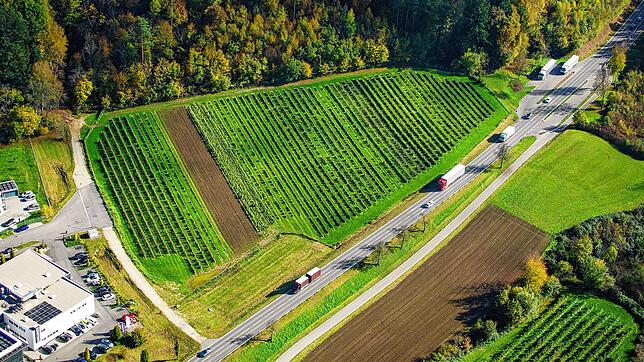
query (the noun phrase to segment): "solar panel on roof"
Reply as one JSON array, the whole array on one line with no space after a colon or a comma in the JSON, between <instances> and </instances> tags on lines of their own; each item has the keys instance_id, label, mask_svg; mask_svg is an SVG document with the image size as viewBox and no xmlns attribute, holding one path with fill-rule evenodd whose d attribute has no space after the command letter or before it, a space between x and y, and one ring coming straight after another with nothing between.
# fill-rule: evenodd
<instances>
[{"instance_id":1,"label":"solar panel on roof","mask_svg":"<svg viewBox=\"0 0 644 362\"><path fill-rule=\"evenodd\" d=\"M0 182L0 192L4 192L17 190L17 186L15 182L13 181L7 181L3 182Z\"/></svg>"},{"instance_id":2,"label":"solar panel on roof","mask_svg":"<svg viewBox=\"0 0 644 362\"><path fill-rule=\"evenodd\" d=\"M47 302L43 302L28 311L23 314L37 323L41 325L45 323L61 313L61 311Z\"/></svg>"}]
</instances>

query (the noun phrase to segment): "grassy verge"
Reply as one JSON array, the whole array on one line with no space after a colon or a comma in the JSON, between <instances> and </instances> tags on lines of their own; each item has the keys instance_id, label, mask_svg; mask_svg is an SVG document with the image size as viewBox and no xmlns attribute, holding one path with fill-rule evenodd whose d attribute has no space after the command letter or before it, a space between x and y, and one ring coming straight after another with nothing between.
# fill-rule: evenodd
<instances>
[{"instance_id":1,"label":"grassy verge","mask_svg":"<svg viewBox=\"0 0 644 362\"><path fill-rule=\"evenodd\" d=\"M230 360L238 361L261 360L274 360L300 336L314 328L352 300L398 266L410 255L416 251L444 227L488 186L503 169L492 167L474 180L445 203L440 205L426 216L425 231L420 231L423 227L422 222L412 228L417 231L412 233L400 248L391 248L384 252L378 265L369 266L350 270L276 323L273 327L271 333L271 340L267 342L254 341L241 348L230 356ZM517 157L534 142L534 138L525 138L511 152L510 161ZM511 163L506 161L505 167Z\"/></svg>"},{"instance_id":2,"label":"grassy verge","mask_svg":"<svg viewBox=\"0 0 644 362\"><path fill-rule=\"evenodd\" d=\"M518 76L507 70L499 70L494 73L486 76L482 78L482 82L503 105L508 112L513 113L513 110L517 108L521 99L531 91L533 87L527 86L528 80L526 76L522 75ZM521 85L521 89L515 92L512 88L511 84L514 79Z\"/></svg>"},{"instance_id":3,"label":"grassy verge","mask_svg":"<svg viewBox=\"0 0 644 362\"><path fill-rule=\"evenodd\" d=\"M93 262L100 273L109 277L109 284L122 301L131 301L132 307L129 308L134 311L144 326L142 332L145 338L144 344L139 348L131 349L121 346L116 347L101 359L105 361L123 360L128 361L138 361L142 349L148 350L151 360L173 360L184 361L191 357L199 348L198 344L171 323L145 296L130 280L113 253L108 247L105 239L100 238L95 240L86 240L86 245Z\"/></svg>"},{"instance_id":4,"label":"grassy verge","mask_svg":"<svg viewBox=\"0 0 644 362\"><path fill-rule=\"evenodd\" d=\"M556 233L594 216L633 208L644 201L644 162L636 160L618 151L603 139L581 131L569 130L556 139L520 170L494 195L491 201L496 205L546 231Z\"/></svg>"},{"instance_id":5,"label":"grassy verge","mask_svg":"<svg viewBox=\"0 0 644 362\"><path fill-rule=\"evenodd\" d=\"M533 320L522 323L504 334L495 341L478 348L466 355L462 360L466 362L498 359L503 352L510 349L517 351L528 342L537 343L541 341L550 341L549 345L556 348L556 352L552 352L555 358L557 352L561 354L567 351L566 345L574 344L579 349L575 352L577 356L589 355L593 356L598 351L592 347L598 347L594 343L605 343L613 336L602 336L608 324L617 326L624 333L614 340L609 350L600 355L609 360L626 361L628 352L634 348L634 341L638 333L638 328L631 315L619 306L608 301L589 295L578 295L568 294L561 297L566 305L578 303L576 308L569 312L565 312L560 308L555 310L556 302ZM549 320L562 321L576 312L577 317L567 323L558 323L547 329L540 328ZM571 338L574 334L578 338Z\"/></svg>"},{"instance_id":6,"label":"grassy verge","mask_svg":"<svg viewBox=\"0 0 644 362\"><path fill-rule=\"evenodd\" d=\"M57 140L45 137L33 140L34 151L38 162L47 195L52 206L56 210L60 209L68 199L75 192L76 188L72 177L74 165L71 147L68 142L61 140Z\"/></svg>"},{"instance_id":7,"label":"grassy verge","mask_svg":"<svg viewBox=\"0 0 644 362\"><path fill-rule=\"evenodd\" d=\"M265 247L257 247L252 255L239 263L231 266L224 272L210 279L202 286L182 300L177 300L176 304L181 304L180 311L186 318L190 324L202 334L211 337L215 337L224 333L229 327L254 310L261 302L270 300L272 296L276 296L290 286L289 281L306 272L307 267L315 264L331 251L329 248L302 238L293 236L287 236L274 241ZM191 280L193 286L203 283L198 276ZM175 303L174 298L168 298L168 293L161 292L171 304Z\"/></svg>"},{"instance_id":8,"label":"grassy verge","mask_svg":"<svg viewBox=\"0 0 644 362\"><path fill-rule=\"evenodd\" d=\"M33 191L39 204L46 205L47 201L45 194L45 189L41 183L35 158L31 146L28 141L24 141L4 146L0 146L0 181L4 181L13 179L21 192L29 190Z\"/></svg>"}]
</instances>

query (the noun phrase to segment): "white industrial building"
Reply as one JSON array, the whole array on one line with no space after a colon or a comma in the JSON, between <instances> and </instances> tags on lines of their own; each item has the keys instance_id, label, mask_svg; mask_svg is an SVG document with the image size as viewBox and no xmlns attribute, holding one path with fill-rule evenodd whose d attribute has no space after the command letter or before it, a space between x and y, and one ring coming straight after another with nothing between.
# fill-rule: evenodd
<instances>
[{"instance_id":1,"label":"white industrial building","mask_svg":"<svg viewBox=\"0 0 644 362\"><path fill-rule=\"evenodd\" d=\"M30 349L35 350L47 344L72 326L95 312L94 298L92 293L79 284L71 280L70 273L56 264L47 256L28 250L0 266L0 294L3 325L6 330L28 345Z\"/></svg>"}]
</instances>

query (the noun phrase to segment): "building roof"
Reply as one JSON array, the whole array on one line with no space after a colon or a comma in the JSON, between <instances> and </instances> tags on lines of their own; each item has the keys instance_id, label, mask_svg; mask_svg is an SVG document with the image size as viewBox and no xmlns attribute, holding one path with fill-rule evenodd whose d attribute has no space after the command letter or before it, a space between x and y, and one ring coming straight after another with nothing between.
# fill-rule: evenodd
<instances>
[{"instance_id":1,"label":"building roof","mask_svg":"<svg viewBox=\"0 0 644 362\"><path fill-rule=\"evenodd\" d=\"M27 298L37 290L41 290L70 273L56 264L49 258L43 254L37 253L32 250L27 250L6 262L0 266L0 283L12 293L22 299Z\"/></svg>"},{"instance_id":2,"label":"building roof","mask_svg":"<svg viewBox=\"0 0 644 362\"><path fill-rule=\"evenodd\" d=\"M76 305L88 297L93 298L93 294L87 290L68 279L62 278L47 287L41 292L37 293L35 297L22 303L22 310L8 314L12 319L21 321L25 326L30 327L44 324L63 312L68 310Z\"/></svg>"},{"instance_id":3,"label":"building roof","mask_svg":"<svg viewBox=\"0 0 644 362\"><path fill-rule=\"evenodd\" d=\"M9 333L2 329L0 329L0 359L8 355L22 346L22 342L20 341Z\"/></svg>"},{"instance_id":4,"label":"building roof","mask_svg":"<svg viewBox=\"0 0 644 362\"><path fill-rule=\"evenodd\" d=\"M18 189L17 185L14 180L10 180L8 181L0 182L0 193L3 193L13 191L17 191Z\"/></svg>"}]
</instances>

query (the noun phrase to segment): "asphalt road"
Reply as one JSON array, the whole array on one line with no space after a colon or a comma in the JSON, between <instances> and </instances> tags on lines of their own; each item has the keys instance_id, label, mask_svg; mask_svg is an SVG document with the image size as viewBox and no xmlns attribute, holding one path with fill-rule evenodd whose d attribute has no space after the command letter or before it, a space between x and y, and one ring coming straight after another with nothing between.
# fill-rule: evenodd
<instances>
[{"instance_id":1,"label":"asphalt road","mask_svg":"<svg viewBox=\"0 0 644 362\"><path fill-rule=\"evenodd\" d=\"M500 144L493 144L467 165L467 173L457 180L444 191L438 191L436 187L431 186L424 197L383 226L359 242L322 268L322 276L297 294L283 294L220 338L207 346L210 350L205 358L194 357L189 361L217 361L221 360L341 275L371 253L377 245L392 239L403 230L418 221L426 212L437 206L466 185L491 165L497 158L497 154ZM582 105L591 93L594 80L602 65L608 61L613 45L628 41L634 41L641 31L643 22L636 17L644 15L644 1L617 33L611 38L607 44L590 57L579 63L575 68L575 72L556 88L550 95L552 101L548 104L535 104L531 107L527 107L524 111L533 113L531 120L522 120L516 123L516 133L506 143L512 147L522 138L529 135L538 135L537 141L529 150L532 154L553 138L571 121L572 116L562 123L577 107ZM430 201L434 202L432 207L424 209L419 206ZM522 156L523 162L528 158Z\"/></svg>"}]
</instances>

